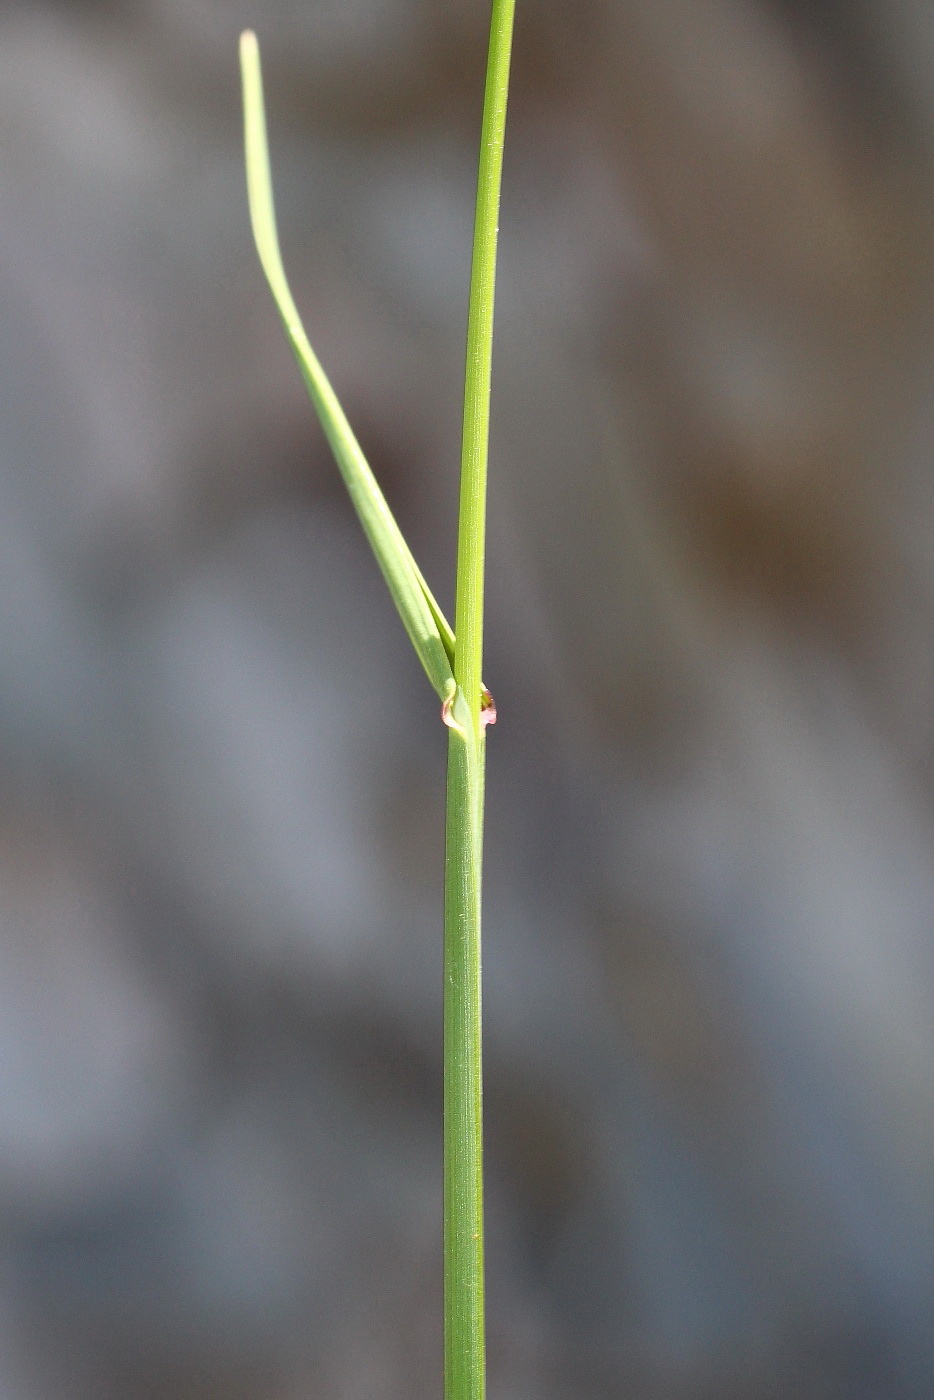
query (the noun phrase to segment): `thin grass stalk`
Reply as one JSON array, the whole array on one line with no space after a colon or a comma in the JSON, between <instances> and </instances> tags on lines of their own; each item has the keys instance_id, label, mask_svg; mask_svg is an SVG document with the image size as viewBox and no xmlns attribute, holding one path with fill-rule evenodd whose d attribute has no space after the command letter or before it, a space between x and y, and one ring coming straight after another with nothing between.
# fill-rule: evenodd
<instances>
[{"instance_id":1,"label":"thin grass stalk","mask_svg":"<svg viewBox=\"0 0 934 1400\"><path fill-rule=\"evenodd\" d=\"M506 110L515 0L493 0L481 141L468 320L457 562L454 670L456 693L446 709L449 727L446 832L444 966L444 1400L483 1400L485 1389L484 1255L482 1138L481 915L486 710L482 702L483 619L486 492L497 237Z\"/></svg>"},{"instance_id":2,"label":"thin grass stalk","mask_svg":"<svg viewBox=\"0 0 934 1400\"><path fill-rule=\"evenodd\" d=\"M503 145L515 0L493 0L481 144L468 322L456 591L456 639L410 552L304 330L282 266L274 209L258 43L250 30L241 36L246 168L250 213L258 254L299 368L367 537L416 652L443 703L442 715L449 727L445 883L444 986L444 1281L445 1400L483 1400L485 1385L483 1235L480 922L486 725L496 718L491 699L481 684L486 491L496 254Z\"/></svg>"}]
</instances>

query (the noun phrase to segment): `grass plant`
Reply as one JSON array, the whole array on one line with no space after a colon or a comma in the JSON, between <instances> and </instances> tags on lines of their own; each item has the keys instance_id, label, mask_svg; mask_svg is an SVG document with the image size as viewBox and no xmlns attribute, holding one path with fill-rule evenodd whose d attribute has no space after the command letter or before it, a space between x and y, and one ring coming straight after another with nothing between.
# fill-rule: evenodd
<instances>
[{"instance_id":1,"label":"grass plant","mask_svg":"<svg viewBox=\"0 0 934 1400\"><path fill-rule=\"evenodd\" d=\"M486 726L495 720L495 707L482 682L486 492L497 237L505 122L515 0L493 0L482 128L468 318L455 599L456 633L451 629L412 556L303 327L283 269L275 221L258 44L251 31L241 37L246 167L250 214L258 254L301 373L364 530L414 648L442 703L442 717L449 730L446 819L444 935L444 1222L444 1400L482 1400L485 1390L484 1263L482 1133L481 895Z\"/></svg>"}]
</instances>

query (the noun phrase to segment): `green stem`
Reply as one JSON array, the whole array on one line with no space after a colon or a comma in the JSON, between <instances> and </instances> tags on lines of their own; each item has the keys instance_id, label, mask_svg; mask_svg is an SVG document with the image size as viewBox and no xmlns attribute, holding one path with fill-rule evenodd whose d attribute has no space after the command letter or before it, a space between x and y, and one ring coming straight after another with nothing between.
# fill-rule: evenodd
<instances>
[{"instance_id":1,"label":"green stem","mask_svg":"<svg viewBox=\"0 0 934 1400\"><path fill-rule=\"evenodd\" d=\"M497 234L505 121L515 0L493 0L481 143L468 322L457 564L454 671L457 688L445 710L450 728L447 793L444 958L444 1286L445 1400L483 1400L485 1389L482 1132L481 985L480 936L485 737L481 712L486 490Z\"/></svg>"},{"instance_id":2,"label":"green stem","mask_svg":"<svg viewBox=\"0 0 934 1400\"><path fill-rule=\"evenodd\" d=\"M487 457L489 429L494 301L499 207L509 69L515 0L493 0L490 44L483 115L468 320L458 544L455 625L456 647L455 676L469 703L475 731L479 734L482 652Z\"/></svg>"}]
</instances>

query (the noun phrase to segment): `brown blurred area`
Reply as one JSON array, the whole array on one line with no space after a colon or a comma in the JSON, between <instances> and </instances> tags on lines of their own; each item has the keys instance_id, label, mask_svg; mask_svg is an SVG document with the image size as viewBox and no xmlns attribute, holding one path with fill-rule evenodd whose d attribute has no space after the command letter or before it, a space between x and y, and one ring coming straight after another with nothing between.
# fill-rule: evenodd
<instances>
[{"instance_id":1,"label":"brown blurred area","mask_svg":"<svg viewBox=\"0 0 934 1400\"><path fill-rule=\"evenodd\" d=\"M934 1358L934 15L917 0L519 0L503 214L490 508L488 677L501 715L490 741L485 974L490 1400L926 1400ZM325 451L254 260L243 193L235 42L246 24L261 37L284 255L310 332L421 562L445 603L451 595L464 322L487 5L473 0L11 1L0 13L0 1392L5 1400L425 1400L440 1393L440 948L444 731Z\"/></svg>"}]
</instances>

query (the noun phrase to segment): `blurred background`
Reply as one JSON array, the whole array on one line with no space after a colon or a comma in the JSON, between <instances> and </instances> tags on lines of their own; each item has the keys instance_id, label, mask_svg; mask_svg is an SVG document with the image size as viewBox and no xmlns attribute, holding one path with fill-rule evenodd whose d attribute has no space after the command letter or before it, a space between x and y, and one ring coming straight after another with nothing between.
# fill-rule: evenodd
<instances>
[{"instance_id":1,"label":"blurred background","mask_svg":"<svg viewBox=\"0 0 934 1400\"><path fill-rule=\"evenodd\" d=\"M486 968L490 1400L922 1400L933 1392L934 1344L934 17L922 0L520 0L505 181L492 453L487 664L501 719L490 737ZM251 247L241 165L236 36L248 24L261 35L284 255L310 332L433 587L450 604L469 248L488 5L479 0L6 0L0 26L0 1392L6 1400L423 1400L440 1395L440 944L444 731L305 399Z\"/></svg>"}]
</instances>

